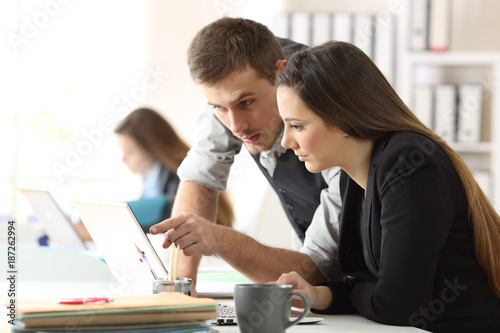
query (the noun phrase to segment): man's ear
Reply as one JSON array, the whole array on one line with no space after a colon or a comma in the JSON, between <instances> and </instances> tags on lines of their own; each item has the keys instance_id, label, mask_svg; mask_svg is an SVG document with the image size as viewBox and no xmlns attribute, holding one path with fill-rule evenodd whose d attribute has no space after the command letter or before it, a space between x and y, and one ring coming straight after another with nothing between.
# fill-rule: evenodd
<instances>
[{"instance_id":1,"label":"man's ear","mask_svg":"<svg viewBox=\"0 0 500 333\"><path fill-rule=\"evenodd\" d=\"M278 72L282 70L286 63L286 60L278 60L276 64L276 71Z\"/></svg>"}]
</instances>

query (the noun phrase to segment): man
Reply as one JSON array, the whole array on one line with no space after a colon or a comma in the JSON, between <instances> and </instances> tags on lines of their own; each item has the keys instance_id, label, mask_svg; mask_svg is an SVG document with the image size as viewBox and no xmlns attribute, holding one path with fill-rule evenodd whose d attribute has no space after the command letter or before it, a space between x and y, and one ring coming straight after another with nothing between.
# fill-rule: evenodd
<instances>
[{"instance_id":1,"label":"man","mask_svg":"<svg viewBox=\"0 0 500 333\"><path fill-rule=\"evenodd\" d=\"M173 242L182 249L178 275L195 279L201 255L211 255L216 254L254 282L266 282L279 279L280 274L294 270L311 283L318 283L327 278L331 280L341 279L343 275L337 261L338 217L340 210L339 169L333 168L321 174L309 173L293 152L282 147L283 123L278 112L274 80L278 71L282 69L286 62L285 58L304 46L288 40L278 39L263 25L250 20L235 18L222 18L203 28L193 39L188 52L188 60L191 76L200 86L210 108L203 109L197 123L195 144L177 171L181 181L174 205L172 217L150 228L153 234L166 231L164 247L170 246ZM225 189L230 168L243 143L278 195L301 246L300 252L266 246L237 231L214 224L218 194Z\"/></svg>"}]
</instances>

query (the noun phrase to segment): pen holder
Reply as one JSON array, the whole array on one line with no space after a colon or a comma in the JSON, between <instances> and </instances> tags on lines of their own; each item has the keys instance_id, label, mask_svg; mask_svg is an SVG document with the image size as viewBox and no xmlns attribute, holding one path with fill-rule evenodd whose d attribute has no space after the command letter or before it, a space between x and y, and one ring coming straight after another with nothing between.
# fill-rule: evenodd
<instances>
[{"instance_id":1,"label":"pen holder","mask_svg":"<svg viewBox=\"0 0 500 333\"><path fill-rule=\"evenodd\" d=\"M152 288L153 294L167 293L172 292L179 292L187 295L191 295L191 289L192 279L188 278L180 278L177 280L168 280L164 278L153 280Z\"/></svg>"}]
</instances>

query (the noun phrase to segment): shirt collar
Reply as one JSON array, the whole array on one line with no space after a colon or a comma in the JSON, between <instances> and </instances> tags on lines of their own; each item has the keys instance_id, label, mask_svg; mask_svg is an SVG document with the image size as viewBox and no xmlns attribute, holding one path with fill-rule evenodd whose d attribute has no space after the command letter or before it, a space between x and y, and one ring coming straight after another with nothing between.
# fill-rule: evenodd
<instances>
[{"instance_id":1,"label":"shirt collar","mask_svg":"<svg viewBox=\"0 0 500 333\"><path fill-rule=\"evenodd\" d=\"M278 155L279 156L284 153L286 152L287 148L283 147L281 144L282 139L284 135L284 128L282 128L282 129L278 135L273 145L270 150L273 151L275 151Z\"/></svg>"}]
</instances>

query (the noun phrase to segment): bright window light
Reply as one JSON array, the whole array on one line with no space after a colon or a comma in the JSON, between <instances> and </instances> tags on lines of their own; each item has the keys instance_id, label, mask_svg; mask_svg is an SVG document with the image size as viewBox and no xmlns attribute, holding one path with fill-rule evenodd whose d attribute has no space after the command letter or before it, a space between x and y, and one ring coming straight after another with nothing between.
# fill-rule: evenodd
<instances>
[{"instance_id":1,"label":"bright window light","mask_svg":"<svg viewBox=\"0 0 500 333\"><path fill-rule=\"evenodd\" d=\"M73 1L59 0L42 0L38 1L5 1L0 4L2 35L1 73L8 79L2 81L0 86L7 96L2 97L2 111L0 115L0 127L1 153L4 158L0 166L1 200L9 205L2 205L0 215L8 218L13 216L21 219L23 200L17 193L17 187L31 187L48 189L65 198L77 195L91 198L122 199L127 195L126 186L120 186L120 178L129 174L121 161L113 130L120 119L146 99L148 88L154 84L154 68L146 63L145 2L140 0Z\"/></svg>"}]
</instances>

